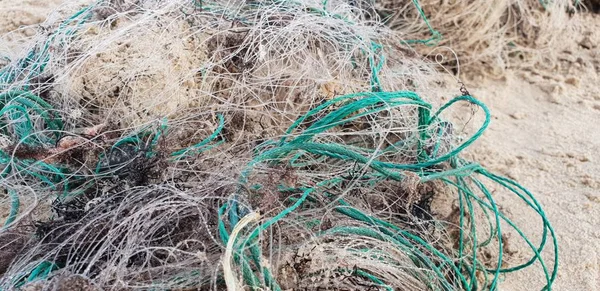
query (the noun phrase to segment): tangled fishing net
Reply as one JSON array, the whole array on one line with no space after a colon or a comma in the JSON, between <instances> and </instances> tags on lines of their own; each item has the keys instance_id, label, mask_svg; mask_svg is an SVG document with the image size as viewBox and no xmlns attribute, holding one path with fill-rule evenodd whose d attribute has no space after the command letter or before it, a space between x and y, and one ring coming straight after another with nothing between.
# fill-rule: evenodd
<instances>
[{"instance_id":1,"label":"tangled fishing net","mask_svg":"<svg viewBox=\"0 0 600 291\"><path fill-rule=\"evenodd\" d=\"M438 74L363 4L350 1L98 1L57 22L47 21L27 52L9 60L0 73L1 153L1 205L8 206L0 239L2 258L0 288L6 290L39 284L67 290L70 284L91 286L100 290L142 289L163 290L219 289L238 290L330 289L335 290L463 290L497 289L505 274L529 267L540 269L541 287L549 290L557 274L557 245L554 231L533 195L514 181L489 172L478 164L462 159L459 154L482 134L491 120L487 107L464 90L445 104L423 98L435 90L428 82ZM539 216L540 233L525 234L496 201L500 196L517 197ZM482 122L471 131L473 121L462 122L449 112L466 110L466 115L480 114ZM531 252L516 256L508 244L524 244Z\"/></svg>"}]
</instances>

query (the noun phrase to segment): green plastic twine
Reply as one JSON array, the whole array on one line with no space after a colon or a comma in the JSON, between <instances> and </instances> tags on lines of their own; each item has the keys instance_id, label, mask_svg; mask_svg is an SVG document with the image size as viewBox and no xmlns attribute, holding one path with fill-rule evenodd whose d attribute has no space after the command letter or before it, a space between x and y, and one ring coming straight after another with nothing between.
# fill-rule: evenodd
<instances>
[{"instance_id":1,"label":"green plastic twine","mask_svg":"<svg viewBox=\"0 0 600 291\"><path fill-rule=\"evenodd\" d=\"M431 33L431 37L427 39L421 40L406 40L405 42L409 44L416 44L414 43L423 44L428 46L432 46L435 45L442 39L442 35L436 30L432 27L421 6L418 0L413 0L413 3L430 32Z\"/></svg>"},{"instance_id":2,"label":"green plastic twine","mask_svg":"<svg viewBox=\"0 0 600 291\"><path fill-rule=\"evenodd\" d=\"M3 229L7 228L16 218L18 214L20 205L20 202L19 197L15 190L11 189L8 189L7 192L11 200L11 206L9 215L4 224Z\"/></svg>"},{"instance_id":3,"label":"green plastic twine","mask_svg":"<svg viewBox=\"0 0 600 291\"><path fill-rule=\"evenodd\" d=\"M171 154L176 160L184 158L192 154L196 154L207 150L224 142L224 141L218 142L212 146L207 146L207 144L215 140L222 131L224 127L224 118L223 114L217 114L219 123L217 128L210 136L196 144L184 149L175 152Z\"/></svg>"},{"instance_id":4,"label":"green plastic twine","mask_svg":"<svg viewBox=\"0 0 600 291\"><path fill-rule=\"evenodd\" d=\"M292 124L278 143L270 143L250 162L242 173L239 183L246 184L250 173L257 164L268 161L283 161L291 155L291 166L302 167L307 165L296 162L299 153L303 155L309 154L318 159L324 157L363 164L373 171L372 176L380 181L386 179L402 180L404 176L400 170L415 171L421 178L422 182L440 180L458 189L460 208L460 226L462 230L465 226L465 217L468 212L470 222L472 251L470 256L463 257L463 252L468 249L464 235L464 230L460 232L458 253L460 259L456 260L441 252L416 235L408 232L390 223L364 213L338 198L334 201L340 204L335 210L377 229L367 228L339 228L340 233L364 235L393 242L401 249L410 253L415 263L432 271L445 290L454 290L454 282L448 281L442 269L450 269L464 290L478 289L476 271L482 271L493 274L493 281L482 283L488 288L496 290L500 274L518 270L530 265L535 261L540 261L550 287L554 279L555 271L551 276L539 255L545 244L547 232L551 235L556 250L556 239L539 205L533 202L533 197L516 191L524 188L515 186L504 180L485 171L480 165L457 160L459 153L476 140L483 133L490 121L490 113L485 105L471 96L460 96L453 99L432 114L430 113L431 107L413 92L372 92L346 95L327 102L310 111ZM371 115L401 106L414 106L418 108L418 145L420 156L418 162L402 164L381 161L372 157L372 152L336 143L319 143L311 141L318 135L334 127ZM434 138L438 144L441 137L438 129L431 128L435 124L443 124L439 117L445 110L457 102L467 102L483 108L485 119L480 128L472 137L444 153L430 155L425 147ZM532 208L542 215L544 224L543 239L539 247L535 247L514 224L500 212L490 192L473 177L477 174L485 176L526 200ZM497 238L500 250L502 247L502 232L500 226L501 220L506 222L522 236L534 252L534 257L526 264L508 269L502 269L503 250L499 252L496 267L488 270L477 260L477 248L489 244L493 238ZM240 247L240 251L251 241L255 240L261 232L299 208L300 204L308 198L309 192L315 192L320 187L329 187L340 183L344 179L335 178L317 183L317 187L307 187L299 199L292 199L295 203L255 229ZM473 202L481 207L489 223L491 234L480 243L476 233ZM429 167L450 161L452 169L441 171L430 171ZM314 116L323 116L298 133L294 133L305 121L309 121ZM468 184L473 183L486 200L480 199ZM221 217L219 223L222 240L227 232ZM335 103L340 103L337 109L323 115L321 112L326 111ZM270 274L264 267L255 262L260 273ZM250 249L255 253L260 252L254 244ZM232 228L238 220L230 220ZM285 187L281 187L281 191L290 191ZM263 281L267 281L267 275L263 275ZM494 215L489 216L488 210Z\"/></svg>"}]
</instances>

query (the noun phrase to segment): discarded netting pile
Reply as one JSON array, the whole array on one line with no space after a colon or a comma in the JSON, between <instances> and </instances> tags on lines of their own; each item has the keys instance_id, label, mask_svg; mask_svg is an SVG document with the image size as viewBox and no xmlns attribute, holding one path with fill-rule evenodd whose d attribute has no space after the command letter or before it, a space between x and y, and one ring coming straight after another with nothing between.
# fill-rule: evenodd
<instances>
[{"instance_id":1,"label":"discarded netting pile","mask_svg":"<svg viewBox=\"0 0 600 291\"><path fill-rule=\"evenodd\" d=\"M102 1L86 7L48 30L23 58L12 61L1 70L1 186L6 192L1 205L10 205L0 237L2 257L0 288L4 290L40 284L67 291L72 281L103 290L139 289L318 290L478 290L497 289L505 274L529 267L538 268L544 282L539 288L550 289L557 274L557 244L554 232L535 198L522 186L459 157L462 151L480 137L491 120L487 107L466 91L439 107L425 100L429 76L436 75L428 65L414 58L406 46L358 4L340 1L248 1L236 3L221 1L136 1ZM523 233L496 201L501 194L519 197L540 218L538 234ZM482 124L468 137L463 125L452 121L448 110L459 110L462 103L484 115ZM531 250L521 258L507 251L508 236Z\"/></svg>"}]
</instances>

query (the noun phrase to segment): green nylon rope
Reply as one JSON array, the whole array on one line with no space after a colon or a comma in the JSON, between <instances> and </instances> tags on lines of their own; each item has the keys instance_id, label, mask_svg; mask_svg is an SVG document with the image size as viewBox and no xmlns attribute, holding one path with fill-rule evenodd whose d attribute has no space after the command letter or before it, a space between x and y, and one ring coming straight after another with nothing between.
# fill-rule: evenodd
<instances>
[{"instance_id":1,"label":"green nylon rope","mask_svg":"<svg viewBox=\"0 0 600 291\"><path fill-rule=\"evenodd\" d=\"M245 184L250 173L257 164L273 160L283 161L287 156L299 151L329 158L358 162L371 168L377 176L383 179L403 180L403 174L395 170L407 170L414 171L422 177L422 181L440 180L451 186L455 186L461 198L461 229L464 225L464 198L467 202L469 216L474 217L473 202L494 213L490 225L494 226L490 235L480 246L489 243L493 237L498 238L499 250L496 269L486 269L477 260L477 240L474 221L470 222L473 238L474 250L471 255L472 263L462 260L455 265L454 260L435 249L425 241L393 225L369 216L350 206L340 198L337 202L343 205L334 210L372 226L377 226L379 230L392 238L399 239L398 243L407 247L417 261L436 273L445 290L452 290L455 286L444 278L440 267L450 268L458 279L463 289L469 290L477 287L476 271L484 271L490 273L493 277L492 281L484 283L487 288L496 290L500 273L515 271L530 265L536 260L540 262L545 274L548 290L554 280L557 268L555 263L553 274L549 275L546 267L539 253L545 244L547 232L551 234L556 251L556 238L538 204L526 199L527 204L541 215L544 223L543 238L541 245L537 248L526 238L516 225L506 218L498 209L489 191L473 176L477 174L485 176L524 199L526 197L516 190L512 184L486 171L479 164L456 162L458 154L477 139L483 133L491 118L489 111L481 102L470 96L459 96L450 101L431 115L423 113L419 115L421 122L427 121L420 127L420 131L430 130L431 125L437 123L442 113L454 103L464 101L482 107L486 117L481 127L473 136L440 157L434 156L413 164L399 164L379 161L341 144L329 143L318 143L310 141L318 134L369 114L375 114L386 109L404 106L419 106L419 108L431 108L422 105L412 92L381 93L379 105L372 98L380 93L364 93L362 100L356 94L341 97L310 111L292 124L286 135L277 144L278 146L266 149L250 162L241 177L240 183ZM521 266L509 269L501 268L503 258L500 220L505 221L522 236L535 253L532 260ZM317 191L317 187L307 189L295 203L264 223L250 234L246 242L256 239L260 233L296 209L306 200L309 192ZM303 122L335 102L346 102L336 110L326 115L298 134L292 134ZM428 168L452 160L455 168L445 171L429 172ZM424 248L442 260L442 265L435 264L424 254L418 248ZM478 198L465 180L470 178L488 202ZM221 215L219 225L222 239L226 244L226 228ZM461 232L459 254L466 250L463 231ZM340 179L333 179L319 184L339 183ZM413 97L410 102L400 98L401 102L397 98L407 96ZM419 137L439 137L439 135L425 135L418 133ZM373 230L365 227L360 233ZM451 181L450 177L456 179L460 184ZM240 252L246 244L241 244ZM362 110L368 113L357 113ZM349 102L353 97L357 100ZM525 189L519 186L519 191ZM357 235L357 229L352 231Z\"/></svg>"},{"instance_id":2,"label":"green nylon rope","mask_svg":"<svg viewBox=\"0 0 600 291\"><path fill-rule=\"evenodd\" d=\"M11 199L11 206L10 210L9 215L4 224L3 229L8 228L8 227L16 218L18 214L20 205L20 201L17 192L12 189L8 189L8 194Z\"/></svg>"},{"instance_id":3,"label":"green nylon rope","mask_svg":"<svg viewBox=\"0 0 600 291\"><path fill-rule=\"evenodd\" d=\"M418 0L412 0L414 5L418 12L420 16L423 20L429 30L431 34L431 37L427 39L419 40L406 40L405 42L409 44L423 44L428 46L432 46L437 45L442 38L442 35L438 31L433 28L425 14Z\"/></svg>"}]
</instances>

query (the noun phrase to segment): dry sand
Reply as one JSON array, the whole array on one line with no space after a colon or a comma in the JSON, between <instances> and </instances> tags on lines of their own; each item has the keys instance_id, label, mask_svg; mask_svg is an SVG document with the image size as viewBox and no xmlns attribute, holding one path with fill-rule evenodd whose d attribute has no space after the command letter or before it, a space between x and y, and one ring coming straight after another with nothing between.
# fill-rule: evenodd
<instances>
[{"instance_id":1,"label":"dry sand","mask_svg":"<svg viewBox=\"0 0 600 291\"><path fill-rule=\"evenodd\" d=\"M48 0L44 1L32 0L0 0L0 33L3 34L17 29L23 26L29 26L41 23L46 19L47 15L57 7L61 3L65 0ZM24 33L30 36L34 34L36 30L28 29Z\"/></svg>"},{"instance_id":2,"label":"dry sand","mask_svg":"<svg viewBox=\"0 0 600 291\"><path fill-rule=\"evenodd\" d=\"M533 192L544 208L558 235L560 252L560 270L553 290L600 290L600 174L600 70L600 15L583 15L585 24L578 38L580 43L566 43L563 48L556 48L562 52L559 64L554 69L537 72L533 70L509 70L503 80L475 79L466 82L471 93L485 102L492 111L493 121L488 131L469 151L470 158L499 173L514 178ZM34 25L43 21L46 14L62 0L45 1L29 0L0 0L0 34L16 29L23 25ZM501 286L501 290L534 290L544 285L540 269L532 268L508 276ZM532 214L529 218L522 203L508 199L499 201L518 223L525 226L526 233L535 233L539 228L539 219ZM523 249L518 254L527 255L527 250ZM22 30L24 34L32 33L27 30ZM7 44L0 42L0 47Z\"/></svg>"},{"instance_id":3,"label":"dry sand","mask_svg":"<svg viewBox=\"0 0 600 291\"><path fill-rule=\"evenodd\" d=\"M493 120L489 129L477 144L470 150L473 158L492 170L514 178L533 192L544 208L558 236L559 248L559 275L553 290L600 290L600 198L600 77L600 15L586 15L578 44L565 44L559 67L552 71L543 73L546 77L527 71L509 71L505 81L482 80L471 92L485 102L492 109ZM503 290L533 290L533 286L542 286L540 270L529 269L510 276L501 286ZM539 219L519 215L523 209L523 204L510 204L510 211L517 221L524 222L529 232L539 229Z\"/></svg>"}]
</instances>

